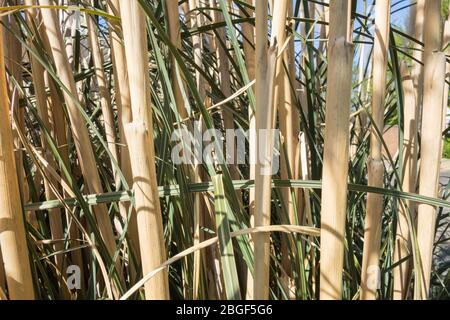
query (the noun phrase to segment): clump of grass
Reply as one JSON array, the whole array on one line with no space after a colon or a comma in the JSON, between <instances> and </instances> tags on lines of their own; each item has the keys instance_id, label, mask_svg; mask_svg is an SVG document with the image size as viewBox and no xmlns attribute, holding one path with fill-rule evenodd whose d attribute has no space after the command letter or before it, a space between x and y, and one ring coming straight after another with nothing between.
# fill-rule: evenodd
<instances>
[{"instance_id":1,"label":"clump of grass","mask_svg":"<svg viewBox=\"0 0 450 320\"><path fill-rule=\"evenodd\" d=\"M362 7L351 1L278 0L274 1L232 0L105 0L101 1L39 0L6 0L2 24L5 46L0 46L0 95L2 114L0 125L0 298L5 299L256 299L448 299L450 290L449 262L433 266L436 225L449 226L435 208L449 207L447 186L438 190L440 156L450 157L450 138L442 142L445 103L448 87L450 20L445 23L444 38L441 33L449 1L417 1L406 7L377 0L376 15L369 0L362 0ZM262 145L271 145L254 133L245 139L242 164L221 163L220 135L232 129L250 130L279 129L281 150L268 150L270 155L279 155L280 171L270 176L258 153ZM187 145L198 130L213 129L211 162L175 163L172 153L180 141ZM397 151L388 154L382 132L390 125L399 128ZM410 29L394 25L388 15L394 11L404 11ZM178 128L186 128L186 136L179 137ZM235 151L240 148L226 146L225 151Z\"/></svg>"}]
</instances>

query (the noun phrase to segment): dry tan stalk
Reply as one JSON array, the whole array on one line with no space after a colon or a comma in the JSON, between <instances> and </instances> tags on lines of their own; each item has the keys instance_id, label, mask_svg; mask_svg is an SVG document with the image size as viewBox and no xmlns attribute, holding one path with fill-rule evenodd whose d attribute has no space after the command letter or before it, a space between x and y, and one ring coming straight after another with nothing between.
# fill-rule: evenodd
<instances>
[{"instance_id":1,"label":"dry tan stalk","mask_svg":"<svg viewBox=\"0 0 450 320\"><path fill-rule=\"evenodd\" d=\"M110 22L109 26L111 30L110 34L111 48L111 53L113 64L115 89L116 91L115 95L116 103L118 108L119 128L120 139L122 144L120 151L121 156L120 161L121 169L127 181L131 181L132 179L130 160L130 155L127 146L126 137L123 131L123 126L132 121L131 101L130 92L128 81L128 71L127 71L125 54L122 40L122 29L120 24L113 24ZM119 0L108 0L108 12L115 16L120 17L120 11Z\"/></svg>"},{"instance_id":2,"label":"dry tan stalk","mask_svg":"<svg viewBox=\"0 0 450 320\"><path fill-rule=\"evenodd\" d=\"M124 47L123 42L122 28L120 24L114 24L110 23L109 25L111 32L109 33L111 46L111 59L113 63L113 67L115 90L115 99L118 111L118 117L120 146L119 150L120 160L120 168L128 185L131 187L133 182L130 154L128 146L128 140L124 128L132 119L131 101L128 74ZM140 261L140 257L139 238L137 226L136 211L132 209L130 217L128 217L129 208L129 204L121 202L119 205L121 215L124 220L129 219L128 228L128 233L130 237L131 246L134 248L134 253L138 261ZM110 0L108 3L108 12L116 17L120 17L120 7L119 0ZM136 275L136 270L131 262L129 265L132 281L133 282Z\"/></svg>"},{"instance_id":3,"label":"dry tan stalk","mask_svg":"<svg viewBox=\"0 0 450 320\"><path fill-rule=\"evenodd\" d=\"M419 110L416 99L413 80L404 62L401 67L401 72L404 100L404 145L403 174L402 191L413 193L416 191L417 173L418 143L418 116ZM408 212L402 206L399 211L396 234L394 254L394 261L399 262L411 253L410 236L407 219ZM393 298L396 300L406 299L408 279L409 277L409 261L405 261L393 269L394 279L394 287ZM407 200L406 205L412 214L415 209L415 203Z\"/></svg>"},{"instance_id":4,"label":"dry tan stalk","mask_svg":"<svg viewBox=\"0 0 450 320\"><path fill-rule=\"evenodd\" d=\"M275 71L276 67L277 47L276 40L272 42L270 50L267 43L268 23L267 1L260 1L256 7L256 102L257 106L256 111L256 131L273 129L275 114L275 109L273 111ZM266 134L261 137L257 134L255 184L255 227L267 226L270 225L271 208L271 175L266 172L271 167L271 160L264 163L261 162L260 149L266 147L264 159L271 159L273 150L266 148L272 144L271 135L266 131ZM254 236L254 279L258 279L254 283L254 299L260 300L269 298L269 289L270 239L269 234L258 234Z\"/></svg>"},{"instance_id":5,"label":"dry tan stalk","mask_svg":"<svg viewBox=\"0 0 450 320\"><path fill-rule=\"evenodd\" d=\"M69 64L66 51L65 50L57 16L55 11L50 9L41 9L42 16L52 55L59 78L66 88L70 91L71 95L64 90L64 96L70 121L75 146L78 154L79 160L88 190L87 191L91 193L103 193L103 189L97 169L92 147L85 120L78 109L77 90L72 70ZM100 232L111 258L116 250L116 246L114 234L111 222L107 210L106 205L98 205L94 209ZM54 4L52 0L41 0L39 4L48 6ZM116 267L120 278L120 264L117 260Z\"/></svg>"},{"instance_id":6,"label":"dry tan stalk","mask_svg":"<svg viewBox=\"0 0 450 320\"><path fill-rule=\"evenodd\" d=\"M250 23L243 23L241 26L244 39L243 42L243 48L248 76L250 80L255 79L255 51L254 47L255 43L255 27ZM247 273L246 300L253 300L253 293L254 281L253 276L249 270ZM254 226L254 207L255 191L253 188L249 190L249 204L250 226ZM248 109L249 132L254 133L256 128L256 120L253 108L249 104ZM249 152L251 158L256 154L256 144L255 140L256 134L249 134ZM250 162L249 169L249 179L254 181L255 175L255 165ZM246 8L247 13L250 18L254 18L254 10ZM245 0L246 3L255 7L255 0ZM241 11L241 17L246 17L245 13Z\"/></svg>"},{"instance_id":7,"label":"dry tan stalk","mask_svg":"<svg viewBox=\"0 0 450 320\"><path fill-rule=\"evenodd\" d=\"M370 154L368 162L368 186L382 187L384 183L384 165L382 157L382 144L375 127L382 133L384 129L384 111L386 87L386 73L389 45L390 13L390 0L386 1L378 1L375 6L375 34L373 60L373 83L372 106L372 116L373 120L370 141ZM383 196L370 193L367 196L367 209L365 221L364 243L362 269L361 282L361 299L366 300L371 300L376 299L380 274L379 260L380 256L381 232L381 220L383 208Z\"/></svg>"},{"instance_id":8,"label":"dry tan stalk","mask_svg":"<svg viewBox=\"0 0 450 320\"><path fill-rule=\"evenodd\" d=\"M118 164L119 159L116 134L116 128L114 118L114 114L112 106L110 93L108 87L106 75L103 69L104 60L103 58L103 54L98 41L98 33L97 26L95 25L93 16L86 15L89 42L92 50L92 55L96 80L98 85L101 109L102 110L103 120L108 148L112 156L111 161L111 165L116 184L119 184L120 178L116 169L116 163ZM128 210L127 205L119 204L119 210L124 222L128 220ZM136 220L134 218L130 226L130 230L135 232L135 237L131 237L133 244L133 239L137 240ZM135 275L133 267L130 265L132 279Z\"/></svg>"},{"instance_id":9,"label":"dry tan stalk","mask_svg":"<svg viewBox=\"0 0 450 320\"><path fill-rule=\"evenodd\" d=\"M145 19L142 9L137 1L120 0L120 5L124 38L126 58L129 76L129 84L131 95L131 102L133 121L126 125L130 153L134 155L131 159L133 175L135 198L142 265L142 270L145 275L166 260L166 250L163 235L163 226L157 186L154 149L151 99L149 87L150 83L148 71L147 38ZM147 299L169 299L168 276L167 272L164 272L145 284L145 295Z\"/></svg>"},{"instance_id":10,"label":"dry tan stalk","mask_svg":"<svg viewBox=\"0 0 450 320\"><path fill-rule=\"evenodd\" d=\"M54 81L48 73L49 72L45 72L44 75L45 84L46 88L49 88L50 94L48 98L47 96L47 101L51 115L52 115L51 119L53 124L54 134L57 144L58 150L65 165L70 170L69 160L68 139L67 140L68 133L65 116L62 109L62 102L59 95L56 87ZM44 34L42 38L46 38Z\"/></svg>"},{"instance_id":11,"label":"dry tan stalk","mask_svg":"<svg viewBox=\"0 0 450 320\"><path fill-rule=\"evenodd\" d=\"M330 3L330 37L328 45L328 69L327 73L328 87L326 101L326 119L323 167L323 180L321 219L321 250L320 299L342 299L342 282L344 243L345 223L346 217L349 146L349 120L353 53L354 49L349 36L350 24L350 2L343 0L335 0Z\"/></svg>"},{"instance_id":12,"label":"dry tan stalk","mask_svg":"<svg viewBox=\"0 0 450 320\"><path fill-rule=\"evenodd\" d=\"M93 16L86 15L88 35L94 67L95 77L99 91L100 102L103 118L103 123L105 128L106 140L110 152L115 162L118 163L118 155L114 117L109 89L108 87L106 75L103 69L104 60L102 51L99 44L97 27L95 25ZM112 163L111 166L116 182L118 181L115 165L111 158Z\"/></svg>"},{"instance_id":13,"label":"dry tan stalk","mask_svg":"<svg viewBox=\"0 0 450 320\"><path fill-rule=\"evenodd\" d=\"M194 245L199 243L201 239L200 225L204 219L205 214L202 194L194 194ZM199 292L200 280L201 262L202 256L200 251L197 251L194 255L193 282L194 287L193 290L193 299L197 301ZM197 66L203 69L203 61L202 57L203 43L200 34L192 35L192 40L194 61ZM195 71L196 84L201 98L205 101L206 93L206 83L198 70ZM190 171L192 175L191 179L197 183L202 182L203 171L201 165L195 163ZM194 16L188 15L187 20L191 28L197 28L203 25L203 21L202 14L198 13ZM200 4L198 0L189 0L189 11L192 12L198 8L200 8ZM203 124L201 120L196 130L203 133Z\"/></svg>"},{"instance_id":14,"label":"dry tan stalk","mask_svg":"<svg viewBox=\"0 0 450 320\"><path fill-rule=\"evenodd\" d=\"M278 110L280 131L282 140L280 171L280 175L281 179L285 180L290 178L295 179L295 150L298 140L298 133L295 119L300 119L294 110L291 86L289 76L284 69L286 65L291 76L295 74L295 69L293 70L292 58L294 53L293 41L291 38L288 42L288 49L283 52L281 57L277 61L275 82L274 109ZM277 41L281 46L285 43L286 37L287 9L291 6L289 1L282 0L274 3L275 4L273 16L273 36L277 37ZM281 191L283 199L286 206L290 223L295 224L297 220L295 216L295 208L296 204L291 194L291 189L286 188ZM286 238L283 238L282 247L283 252L282 259L282 265L286 272L286 276L290 274L290 262ZM290 281L289 277L283 280L285 291L290 291ZM289 161L289 166L285 162Z\"/></svg>"},{"instance_id":15,"label":"dry tan stalk","mask_svg":"<svg viewBox=\"0 0 450 320\"><path fill-rule=\"evenodd\" d=\"M5 272L8 286L9 298L13 300L20 299L34 299L34 291L26 238L22 206L17 176L11 173L16 172L16 168L13 147L13 138L11 126L9 105L8 93L5 72L4 49L3 35L4 31L2 27L0 34L0 111L3 116L0 119L0 227L0 244L2 252Z\"/></svg>"},{"instance_id":16,"label":"dry tan stalk","mask_svg":"<svg viewBox=\"0 0 450 320\"><path fill-rule=\"evenodd\" d=\"M424 75L424 110L422 122L421 155L419 189L421 195L432 197L438 197L438 183L442 143L441 137L442 131L442 115L443 87L445 79L445 55L441 52L436 52L430 58L426 60ZM437 214L435 207L419 203L418 210L417 235L418 239L423 277L416 282L421 282L421 285L416 284L416 297L419 296L423 299L427 299L429 292L433 247Z\"/></svg>"},{"instance_id":17,"label":"dry tan stalk","mask_svg":"<svg viewBox=\"0 0 450 320\"><path fill-rule=\"evenodd\" d=\"M299 136L298 156L295 158L296 163L296 167L299 171L296 175L304 180L308 180L310 177L310 157L309 146L306 142L305 133L300 131ZM300 218L300 223L305 223L312 226L310 202L309 190L306 189L302 191L303 193L303 198L298 200L303 200L303 205L301 211L302 215ZM302 110L306 118L308 117L307 98L307 92L305 87L300 83L305 81L305 77L302 72L300 75L300 81L297 82L297 86L295 89L297 90ZM306 63L306 46L305 42L301 42L301 68L305 70L307 68ZM306 32L305 27L300 26L300 33L302 38L306 38ZM304 16L303 6L300 6L300 15ZM324 18L325 22L329 22L329 15ZM314 250L311 248L311 254L314 254ZM314 262L314 259L310 260Z\"/></svg>"},{"instance_id":18,"label":"dry tan stalk","mask_svg":"<svg viewBox=\"0 0 450 320\"><path fill-rule=\"evenodd\" d=\"M423 105L422 120L421 153L419 188L419 194L427 196L438 197L438 184L442 143L442 126L444 89L446 56L441 50L441 34L440 1L426 1L425 17L424 42L425 46L424 55ZM415 284L415 299L427 299L429 295L434 237L437 212L435 207L423 204L418 204L417 237L420 254L419 262L423 273L418 275Z\"/></svg>"},{"instance_id":19,"label":"dry tan stalk","mask_svg":"<svg viewBox=\"0 0 450 320\"><path fill-rule=\"evenodd\" d=\"M180 31L179 10L178 5L178 1L166 1L169 29L169 34L171 43L176 47L179 48L181 47ZM176 60L172 55L172 64L171 68L172 80L173 81L172 85L177 109L182 119L183 119L189 116L182 93L180 85L177 69L178 71L178 65Z\"/></svg>"},{"instance_id":20,"label":"dry tan stalk","mask_svg":"<svg viewBox=\"0 0 450 320\"><path fill-rule=\"evenodd\" d=\"M288 111L286 124L288 141L287 149L291 157L289 161L292 168L292 179L299 179L301 172L300 143L300 114L295 103L296 99L295 98L298 85L299 85L296 79L295 48L294 38L291 36L286 54L287 56L287 66L290 76L284 78L285 83L284 84L286 106L288 106ZM292 206L290 207L289 216L291 224L300 224L305 214L304 210L305 204L304 190L297 189L291 190L295 197L292 201ZM293 17L293 6L290 1L288 4L288 17ZM290 27L294 29L294 21L290 20ZM294 210L294 207L298 210L296 214Z\"/></svg>"},{"instance_id":21,"label":"dry tan stalk","mask_svg":"<svg viewBox=\"0 0 450 320\"><path fill-rule=\"evenodd\" d=\"M285 71L284 64L288 62L288 56L286 51L284 51L281 57L277 60L276 67L274 95L274 104L273 109L279 112L280 129L282 137L282 143L286 144L287 154L285 154L291 165L293 158L291 140L291 134L288 135L288 130L292 129L289 116L290 107L287 104L290 97L290 90L285 90L285 84L289 84L288 76ZM286 29L288 0L281 0L274 3L275 6L272 12L272 42L274 38L281 47L286 42ZM292 207L292 202L290 198L289 189L282 190L284 200L287 205L289 212ZM288 179L287 168L284 160L282 158L280 165L280 169L281 179ZM289 97L285 99L285 94L289 95ZM292 165L290 169L292 173Z\"/></svg>"},{"instance_id":22,"label":"dry tan stalk","mask_svg":"<svg viewBox=\"0 0 450 320\"><path fill-rule=\"evenodd\" d=\"M5 51L5 63L9 71L8 84L11 107L18 120L17 124L19 127L18 129L23 130L25 127L24 108L19 105L19 100L21 96L15 85L15 81L20 85L23 80L21 67L22 51L22 46L14 34L20 33L19 27L13 16L5 16L3 19L5 24L9 26L10 31L4 33ZM25 201L29 201L29 195L28 186L24 170L23 163L24 155L22 146L16 132L16 128L13 127L13 132L15 151L17 176L19 180L19 186L22 196ZM15 0L11 3L16 4ZM11 77L15 79L14 82Z\"/></svg>"}]
</instances>

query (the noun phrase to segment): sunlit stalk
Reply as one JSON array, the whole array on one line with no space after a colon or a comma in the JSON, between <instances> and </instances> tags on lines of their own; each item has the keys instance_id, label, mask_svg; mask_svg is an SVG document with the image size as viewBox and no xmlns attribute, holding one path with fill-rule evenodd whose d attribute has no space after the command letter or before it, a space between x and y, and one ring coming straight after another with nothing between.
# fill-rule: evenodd
<instances>
[{"instance_id":1,"label":"sunlit stalk","mask_svg":"<svg viewBox=\"0 0 450 320\"><path fill-rule=\"evenodd\" d=\"M350 2L343 0L330 1L330 31L328 47L328 67L327 76L328 80L326 102L326 118L324 144L323 171L322 181L323 181L321 214L320 267L320 299L342 299L342 284L345 224L346 220L349 147L349 122L353 51L353 45L349 37L350 21Z\"/></svg>"},{"instance_id":2,"label":"sunlit stalk","mask_svg":"<svg viewBox=\"0 0 450 320\"><path fill-rule=\"evenodd\" d=\"M273 96L276 64L277 46L276 40L272 41L270 49L268 46L267 36L268 32L268 20L267 1L260 1L256 7L256 95L256 130L257 142L256 151L255 186L255 227L270 225L271 209L271 174L266 172L271 170L271 160L273 151L270 147L272 143L272 138L270 132L274 124L275 111L273 107L274 96ZM269 269L270 259L269 255L270 247L270 239L269 234L258 234L254 236L254 252L254 299L269 299ZM260 152L264 155L262 158Z\"/></svg>"},{"instance_id":3,"label":"sunlit stalk","mask_svg":"<svg viewBox=\"0 0 450 320\"><path fill-rule=\"evenodd\" d=\"M16 172L16 167L13 148L13 138L11 126L11 117L9 107L9 102L5 72L3 29L1 27L0 35L0 111L3 116L0 117L0 226L0 242L9 295L9 298L13 300L22 299L34 299L34 291L26 238L24 221L18 181L16 176L10 173Z\"/></svg>"},{"instance_id":4,"label":"sunlit stalk","mask_svg":"<svg viewBox=\"0 0 450 320\"><path fill-rule=\"evenodd\" d=\"M368 186L382 187L384 183L384 168L381 138L377 135L376 127L380 132L384 132L384 111L386 87L386 72L388 56L390 20L390 0L386 1L378 1L375 6L375 31L373 67L372 120L373 118L370 142L370 151L368 163ZM367 208L364 229L364 243L361 282L361 299L368 300L376 299L379 287L380 267L379 265L382 224L383 200L383 196L369 193L367 197Z\"/></svg>"},{"instance_id":5,"label":"sunlit stalk","mask_svg":"<svg viewBox=\"0 0 450 320\"><path fill-rule=\"evenodd\" d=\"M157 188L152 114L149 76L148 72L147 37L145 17L138 1L121 0L120 5L124 38L126 58L129 76L129 83L131 95L131 104L133 121L126 125L130 152L134 155L131 159L132 163L135 202L141 254L142 270L144 275L150 272L166 260L166 250L163 235L162 217ZM165 270L145 284L145 295L147 299L169 299L168 276Z\"/></svg>"},{"instance_id":6,"label":"sunlit stalk","mask_svg":"<svg viewBox=\"0 0 450 320\"><path fill-rule=\"evenodd\" d=\"M424 36L424 64L423 99L422 122L420 175L419 182L419 194L437 198L441 155L443 106L446 59L441 47L441 0L426 1ZM436 208L430 205L418 204L417 237L420 254L420 262L423 274L418 276L415 282L415 299L428 299L430 292L430 284L432 268L432 259L437 213Z\"/></svg>"}]
</instances>

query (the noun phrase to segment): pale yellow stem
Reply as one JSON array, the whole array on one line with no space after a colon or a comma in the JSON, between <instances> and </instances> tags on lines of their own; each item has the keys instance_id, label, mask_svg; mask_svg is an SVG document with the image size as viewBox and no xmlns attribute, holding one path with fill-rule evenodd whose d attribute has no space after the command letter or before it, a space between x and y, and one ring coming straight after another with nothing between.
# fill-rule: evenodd
<instances>
[{"instance_id":1,"label":"pale yellow stem","mask_svg":"<svg viewBox=\"0 0 450 320\"><path fill-rule=\"evenodd\" d=\"M389 45L390 13L390 0L385 1L377 1L375 8L375 34L373 60L373 83L372 106L372 117L373 121L370 139L370 153L368 163L368 185L380 188L384 183L384 165L382 157L382 144L376 128L382 133L384 130L384 110L386 90L386 73ZM380 255L381 233L382 226L381 222L383 207L383 196L378 194L369 193L367 197L367 208L365 221L363 254L361 284L361 299L366 300L371 300L376 299L380 282L379 277L381 276L379 264Z\"/></svg>"},{"instance_id":2,"label":"pale yellow stem","mask_svg":"<svg viewBox=\"0 0 450 320\"><path fill-rule=\"evenodd\" d=\"M156 176L152 112L150 88L147 34L146 29L145 17L142 9L137 1L121 0L120 5L126 57L129 76L129 84L131 95L131 104L133 121L125 126L129 140L132 165L135 199L142 266L142 270L144 275L150 272L166 260L166 250L163 235L163 225ZM164 271L145 284L145 293L146 299L169 299L168 276L167 271Z\"/></svg>"},{"instance_id":3,"label":"pale yellow stem","mask_svg":"<svg viewBox=\"0 0 450 320\"><path fill-rule=\"evenodd\" d=\"M322 179L323 186L322 195L321 219L320 299L342 299L342 284L345 223L346 219L348 166L349 152L349 131L350 99L352 84L352 66L354 49L349 36L350 24L350 2L345 0L335 0L330 3L330 37L328 45L328 59L326 109L326 121L324 143L323 174Z\"/></svg>"}]
</instances>

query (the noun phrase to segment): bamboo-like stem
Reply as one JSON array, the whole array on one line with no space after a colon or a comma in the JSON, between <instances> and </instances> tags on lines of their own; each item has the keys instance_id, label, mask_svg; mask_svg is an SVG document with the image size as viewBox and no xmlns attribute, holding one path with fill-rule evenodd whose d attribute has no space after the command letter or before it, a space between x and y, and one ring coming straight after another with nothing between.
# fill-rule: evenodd
<instances>
[{"instance_id":1,"label":"bamboo-like stem","mask_svg":"<svg viewBox=\"0 0 450 320\"><path fill-rule=\"evenodd\" d=\"M138 1L121 0L120 5L126 57L129 75L129 85L131 92L131 102L133 121L126 126L127 133L129 140L132 164L135 198L143 275L147 274L166 260L166 251L163 236L163 226L157 186L154 149L153 130L149 75L148 73L147 38L145 18ZM164 271L145 284L145 295L147 299L169 299L168 272Z\"/></svg>"},{"instance_id":2,"label":"bamboo-like stem","mask_svg":"<svg viewBox=\"0 0 450 320\"><path fill-rule=\"evenodd\" d=\"M382 133L384 130L384 111L386 87L386 73L389 45L390 13L390 0L386 1L377 1L375 7L375 32L373 66L373 83L372 106L372 116L373 120L370 138L370 153L368 163L368 185L375 187L382 187L384 183L384 165L382 157L382 144L380 138L377 133L376 128ZM383 208L383 196L369 193L367 197L367 207L364 231L364 243L361 282L361 299L366 300L372 300L376 298L379 287L380 267L379 268L381 236L381 220Z\"/></svg>"},{"instance_id":3,"label":"bamboo-like stem","mask_svg":"<svg viewBox=\"0 0 450 320\"><path fill-rule=\"evenodd\" d=\"M243 44L243 48L248 76L250 80L255 79L255 51L254 47L255 43L255 27L250 23L242 23ZM250 158L249 169L249 180L255 180L255 165L252 157L256 156L256 143L255 139L256 121L255 114L253 108L249 104L248 108L249 138L249 154ZM254 226L255 194L255 189L249 189L249 206L250 226ZM247 270L246 300L252 300L253 298L254 279L251 272ZM254 10L246 8L250 18L254 18ZM246 3L254 6L256 2L253 0L245 0ZM245 13L241 11L241 17L246 17ZM249 245L253 246L253 242Z\"/></svg>"},{"instance_id":4,"label":"bamboo-like stem","mask_svg":"<svg viewBox=\"0 0 450 320\"><path fill-rule=\"evenodd\" d=\"M116 172L116 168L114 162L118 163L118 153L117 146L115 125L110 93L108 87L106 75L103 69L104 60L102 51L98 41L98 32L93 16L86 15L88 34L94 68L95 78L98 86L101 109L102 110L103 122L105 130L107 144L112 156L112 162L111 166L116 181L118 181L118 177Z\"/></svg>"},{"instance_id":5,"label":"bamboo-like stem","mask_svg":"<svg viewBox=\"0 0 450 320\"><path fill-rule=\"evenodd\" d=\"M422 120L421 153L419 188L419 194L436 198L438 194L438 182L441 157L442 125L444 89L446 56L441 50L441 19L440 14L441 0L426 1L424 40L425 47L424 54L424 70L423 91L424 89ZM432 258L437 212L435 207L423 204L418 204L417 238L420 255L420 262L423 273L417 276L415 283L415 299L427 299L429 294L432 265Z\"/></svg>"},{"instance_id":6,"label":"bamboo-like stem","mask_svg":"<svg viewBox=\"0 0 450 320\"><path fill-rule=\"evenodd\" d=\"M9 298L13 300L20 299L34 299L34 291L26 238L24 221L18 181L16 176L10 173L16 172L16 167L13 148L13 139L12 130L10 124L10 117L8 93L5 72L3 29L1 27L0 35L0 111L3 116L0 117L0 226L0 243L8 288Z\"/></svg>"},{"instance_id":7,"label":"bamboo-like stem","mask_svg":"<svg viewBox=\"0 0 450 320\"><path fill-rule=\"evenodd\" d=\"M276 66L277 47L276 38L271 43L270 49L267 44L268 22L267 1L260 1L256 7L256 106L256 133L257 137L256 156L255 187L255 227L270 225L271 209L271 173L266 173L271 170L272 161L271 160L273 151L270 147L273 141L270 132L274 125L275 109L273 111L275 70ZM260 300L269 298L269 269L270 259L269 255L270 247L270 239L269 234L259 234L254 236L254 279L258 279L254 283L254 299ZM268 160L263 163L261 160Z\"/></svg>"},{"instance_id":8,"label":"bamboo-like stem","mask_svg":"<svg viewBox=\"0 0 450 320\"><path fill-rule=\"evenodd\" d=\"M404 100L404 145L403 172L402 191L407 192L414 193L416 189L417 166L418 150L418 112L419 110L414 92L414 84L405 64L401 65L401 72ZM412 214L416 205L411 201L406 201L407 208L401 206L398 217L394 254L394 262L400 261L406 257L411 253L410 242L410 236L407 218L408 212L407 207ZM409 275L408 260L393 269L394 279L394 287L393 298L397 300L406 299L407 289Z\"/></svg>"},{"instance_id":9,"label":"bamboo-like stem","mask_svg":"<svg viewBox=\"0 0 450 320\"><path fill-rule=\"evenodd\" d=\"M63 112L62 107L63 102L61 100L56 87L54 81L51 77L48 72L44 72L45 87L50 89L50 95L47 99L54 126L54 135L56 139L58 146L58 150L65 165L70 171L69 158L69 153L67 132L67 128L66 119ZM46 38L44 33L43 38ZM48 50L50 47L48 45Z\"/></svg>"},{"instance_id":10,"label":"bamboo-like stem","mask_svg":"<svg viewBox=\"0 0 450 320\"><path fill-rule=\"evenodd\" d=\"M349 122L353 53L354 49L349 36L350 24L350 2L345 0L330 1L330 33L328 47L328 69L327 73L328 85L326 100L326 122L324 142L323 174L322 179L323 183L321 217L320 299L342 299L342 283L344 244L347 198L347 182L349 150Z\"/></svg>"},{"instance_id":11,"label":"bamboo-like stem","mask_svg":"<svg viewBox=\"0 0 450 320\"><path fill-rule=\"evenodd\" d=\"M181 48L180 27L179 14L178 1L165 1L167 8L167 16L169 28L169 35L171 43L176 47ZM171 68L172 82L172 86L175 99L176 106L181 118L184 119L188 117L187 107L185 103L183 98L181 84L179 80L178 73L178 64L175 58L172 55L172 64Z\"/></svg>"},{"instance_id":12,"label":"bamboo-like stem","mask_svg":"<svg viewBox=\"0 0 450 320\"><path fill-rule=\"evenodd\" d=\"M421 45L414 42L414 46L413 57L416 59L412 61L413 65L411 77L414 92L409 93L409 80L404 78L404 74L402 72L405 110L404 113L404 136L409 140L405 146L404 173L402 188L404 192L416 192L417 188L418 148L418 134L420 114L420 106L422 102L422 87L423 67L420 62L423 58L423 51ZM408 256L410 252L409 248L411 247L410 231L408 227L407 214L402 205L399 213L396 230L396 238L394 252L394 264ZM406 299L408 294L408 281L412 264L409 260L398 265L393 271L394 280L393 297L394 300ZM425 8L425 0L416 1L413 30L414 38L421 43L423 39ZM407 206L413 218L415 216L417 207L414 202L408 201ZM415 115L410 114L413 110L413 106L409 100L412 94L414 100L415 109Z\"/></svg>"},{"instance_id":13,"label":"bamboo-like stem","mask_svg":"<svg viewBox=\"0 0 450 320\"><path fill-rule=\"evenodd\" d=\"M113 63L113 67L115 90L115 99L118 111L118 119L120 146L119 150L120 160L120 168L125 179L131 187L133 181L130 154L127 135L124 129L126 125L132 121L131 98L130 93L128 73L126 62L125 51L123 41L122 28L120 24L113 25L109 24L110 29L111 59ZM136 212L133 208L128 218L129 204L120 202L119 206L122 217L125 221L129 218L128 227L129 238L138 262L140 258L139 238L137 225ZM108 3L108 12L116 17L120 17L120 5L119 0L110 0ZM133 282L136 275L136 271L129 257L130 262L129 265L132 281Z\"/></svg>"},{"instance_id":14,"label":"bamboo-like stem","mask_svg":"<svg viewBox=\"0 0 450 320\"><path fill-rule=\"evenodd\" d=\"M97 169L96 163L85 120L78 109L77 90L72 70L69 64L66 51L65 50L57 16L55 11L51 9L41 9L43 21L51 49L51 51L58 75L61 81L70 92L70 94L64 89L64 96L71 125L74 142L78 155L88 192L93 193L103 193L103 189ZM116 246L114 234L111 222L105 205L99 205L94 208L100 232L109 254L112 258L116 250ZM54 4L52 0L41 0L39 4L47 6ZM120 269L120 265L117 260L116 266L119 276L121 275Z\"/></svg>"},{"instance_id":15,"label":"bamboo-like stem","mask_svg":"<svg viewBox=\"0 0 450 320\"><path fill-rule=\"evenodd\" d=\"M130 160L130 155L127 146L126 136L123 129L124 125L132 121L132 116L130 90L128 82L128 73L126 63L125 50L122 40L122 29L120 24L113 25L111 22L109 26L110 28L111 56L113 63L114 77L115 91L116 89L115 97L118 110L119 126L119 134L121 143L120 156L120 163L122 172L128 182L132 181L131 167ZM120 17L120 7L119 0L110 0L108 4L108 12L113 15Z\"/></svg>"},{"instance_id":16,"label":"bamboo-like stem","mask_svg":"<svg viewBox=\"0 0 450 320\"><path fill-rule=\"evenodd\" d=\"M294 120L296 116L293 104L292 93L289 75L286 71L285 66L289 68L288 71L292 77L292 63L289 62L292 57L293 44L292 39L288 42L288 46L277 61L274 95L274 110L278 110L280 131L282 141L281 152L280 175L281 179L289 179L293 178L295 161L295 142L299 140L295 137ZM282 0L274 3L273 24L272 36L276 38L280 46L283 46L286 40L286 34L287 12L289 6L289 1ZM297 219L294 214L295 210L294 207L296 204L291 194L291 189L286 189L281 190L282 197L287 209L288 216L290 224L295 224ZM287 245L286 238L283 238L282 247L282 265L286 272L286 278L282 281L286 291L289 291L290 283L289 277L290 273L289 267L290 263L289 255L287 251Z\"/></svg>"},{"instance_id":17,"label":"bamboo-like stem","mask_svg":"<svg viewBox=\"0 0 450 320\"><path fill-rule=\"evenodd\" d=\"M286 125L288 129L286 134L288 141L287 149L290 156L289 162L292 168L291 175L291 179L299 179L302 172L301 167L302 166L300 152L300 116L295 97L299 83L298 83L296 75L295 52L295 43L293 33L291 33L291 37L286 51L287 69L289 73L289 77L284 77L284 85L286 105L288 109ZM299 189L295 190L291 190L291 192L294 196L289 212L289 217L291 224L302 224L303 217L305 216L305 200L304 191ZM288 17L294 17L293 5L290 1L288 4ZM289 23L292 30L294 28L295 24L292 19Z\"/></svg>"},{"instance_id":18,"label":"bamboo-like stem","mask_svg":"<svg viewBox=\"0 0 450 320\"><path fill-rule=\"evenodd\" d=\"M200 229L200 225L204 219L205 213L202 206L202 195L197 193L194 197L194 246L201 242ZM192 295L194 300L198 300L200 282L201 252L197 251L194 255L193 278L193 290ZM203 58L202 60L203 43L201 35L197 34L192 36L192 40L194 61L197 66L203 69ZM196 84L199 91L200 96L204 101L206 94L206 83L198 70L195 71ZM192 179L197 183L201 183L203 171L201 165L194 163L192 170L193 175ZM188 20L191 28L198 28L203 25L202 15L199 13L192 17L190 14ZM200 4L198 0L189 0L189 6L190 12L200 7ZM200 132L204 124L200 123L200 128L196 128Z\"/></svg>"},{"instance_id":19,"label":"bamboo-like stem","mask_svg":"<svg viewBox=\"0 0 450 320\"><path fill-rule=\"evenodd\" d=\"M18 135L17 130L21 130L23 132L25 129L25 124L24 109L20 106L19 102L21 95L11 78L12 76L19 85L23 82L22 72L20 64L22 57L22 45L16 38L14 34L20 33L19 27L13 16L4 16L5 23L9 26L10 31L4 33L5 51L5 64L9 71L9 75L8 80L10 101L12 109L17 118L17 124L18 128L13 128L13 136L15 149L16 165L17 174L22 198L26 201L28 201L30 196L23 165L24 156L23 147ZM16 0L11 3L15 4Z\"/></svg>"}]
</instances>

